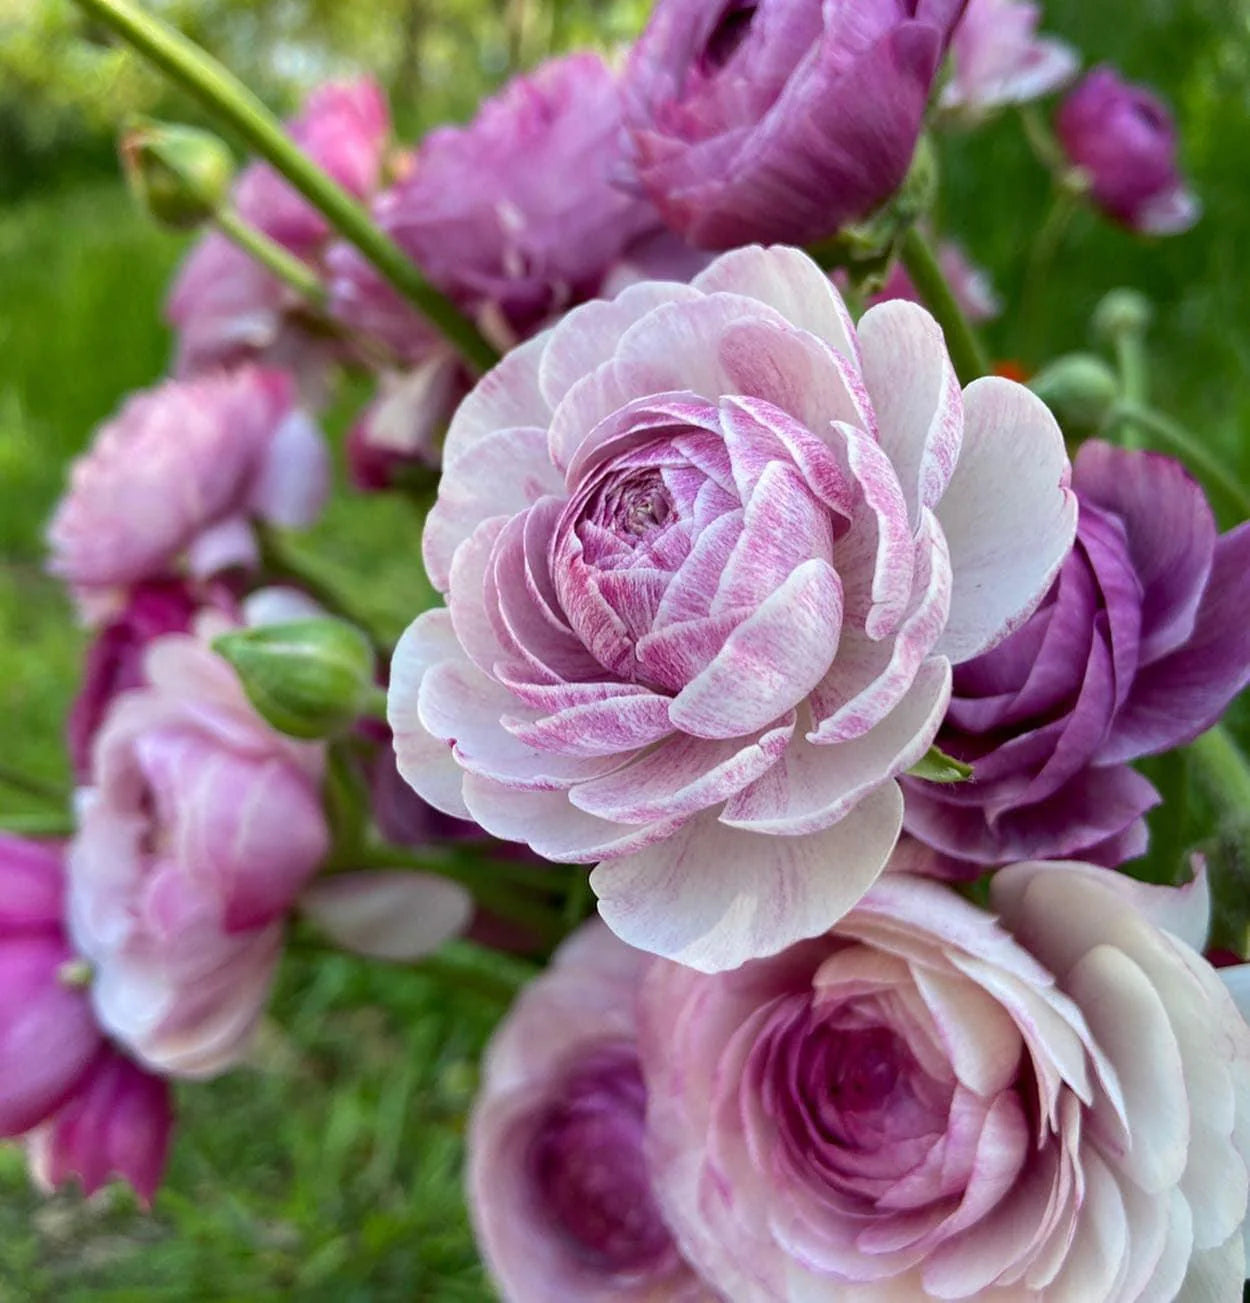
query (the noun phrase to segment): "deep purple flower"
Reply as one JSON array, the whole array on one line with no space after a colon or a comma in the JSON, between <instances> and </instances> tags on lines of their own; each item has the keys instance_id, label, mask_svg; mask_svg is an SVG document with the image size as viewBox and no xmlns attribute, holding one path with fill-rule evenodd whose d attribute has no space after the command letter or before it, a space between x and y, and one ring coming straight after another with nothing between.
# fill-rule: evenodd
<instances>
[{"instance_id":1,"label":"deep purple flower","mask_svg":"<svg viewBox=\"0 0 1250 1303\"><path fill-rule=\"evenodd\" d=\"M504 345L526 335L553 313L598 293L605 276L633 242L660 225L650 205L615 188L610 177L620 155L621 106L616 76L596 54L578 53L549 61L484 102L470 124L433 130L419 145L411 171L374 203L375 218L433 282L481 321L484 329ZM331 251L332 301L337 317L387 343L403 358L414 363L427 356L434 340L430 329L353 249L341 244Z\"/></svg>"},{"instance_id":2,"label":"deep purple flower","mask_svg":"<svg viewBox=\"0 0 1250 1303\"><path fill-rule=\"evenodd\" d=\"M1204 495L1178 462L1158 454L1124 451L1094 440L1081 447L1072 480L1080 503L1077 543L1043 604L1027 623L998 647L956 669L951 706L937 745L974 765L974 781L946 786L906 779L906 827L945 856L947 871L970 874L1017 859L1076 856L1112 867L1145 852L1147 834L1141 815L1160 799L1151 784L1126 762L1186 743L1217 721L1232 698L1250 679L1250 523L1219 537Z\"/></svg>"},{"instance_id":3,"label":"deep purple flower","mask_svg":"<svg viewBox=\"0 0 1250 1303\"><path fill-rule=\"evenodd\" d=\"M709 4L702 0L660 0L632 55L625 80L626 117L636 178L670 225L701 247L721 249L757 240L808 244L867 214L891 195L905 177L919 133L933 80L964 0L770 0Z\"/></svg>"},{"instance_id":4,"label":"deep purple flower","mask_svg":"<svg viewBox=\"0 0 1250 1303\"><path fill-rule=\"evenodd\" d=\"M468 1203L484 1258L506 1303L547 1303L555 1299L582 1303L711 1303L716 1298L685 1265L656 1206L644 1149L646 1096L637 1053L634 1000L649 958L617 941L600 923L592 921L561 946L549 970L524 991L488 1046L481 1091L473 1110L468 1139Z\"/></svg>"},{"instance_id":5,"label":"deep purple flower","mask_svg":"<svg viewBox=\"0 0 1250 1303\"><path fill-rule=\"evenodd\" d=\"M1124 81L1111 67L1101 66L1091 71L1064 100L1054 120L1058 136L1070 161L1088 174L1093 199L1111 218L1134 230L1155 234L1179 233L1194 225L1201 207L1176 168L1177 139L1173 120L1166 106L1149 91Z\"/></svg>"}]
</instances>

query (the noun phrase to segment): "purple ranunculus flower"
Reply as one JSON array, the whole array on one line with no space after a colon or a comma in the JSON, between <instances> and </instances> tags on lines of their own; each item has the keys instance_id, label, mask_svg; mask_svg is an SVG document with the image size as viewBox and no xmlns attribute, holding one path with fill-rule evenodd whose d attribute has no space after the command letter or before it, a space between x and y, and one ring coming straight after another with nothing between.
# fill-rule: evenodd
<instances>
[{"instance_id":1,"label":"purple ranunculus flower","mask_svg":"<svg viewBox=\"0 0 1250 1303\"><path fill-rule=\"evenodd\" d=\"M221 233L212 230L196 244L178 272L165 311L177 334L176 372L184 376L249 359L289 368L301 375L305 389L317 394L323 373L343 346L301 316L301 297ZM387 105L380 89L366 78L355 82L325 85L314 92L288 129L295 143L354 197L367 200L379 186L390 125ZM242 218L302 260L318 267L331 233L322 215L268 165L256 162L242 172L231 199Z\"/></svg>"},{"instance_id":2,"label":"purple ranunculus flower","mask_svg":"<svg viewBox=\"0 0 1250 1303\"><path fill-rule=\"evenodd\" d=\"M965 877L1016 859L1078 857L1112 867L1145 852L1147 831L1141 814L1159 801L1153 786L1126 762L1184 744L1216 722L1232 699L1250 680L1250 523L1219 537L1204 495L1178 462L1158 454L1122 450L1090 440L1076 458L1073 483L1080 503L1077 543L1045 601L1027 623L999 646L955 670L953 698L937 745L974 765L973 781L948 786L906 779L906 828L941 853L944 871Z\"/></svg>"},{"instance_id":3,"label":"purple ranunculus flower","mask_svg":"<svg viewBox=\"0 0 1250 1303\"><path fill-rule=\"evenodd\" d=\"M649 957L618 942L599 922L588 923L559 949L550 968L524 991L496 1033L484 1057L482 1084L469 1127L467 1179L470 1211L484 1259L506 1303L549 1303L555 1299L582 1303L713 1303L716 1298L685 1265L656 1206L644 1150L646 1095L636 1050L635 998Z\"/></svg>"},{"instance_id":4,"label":"purple ranunculus flower","mask_svg":"<svg viewBox=\"0 0 1250 1303\"><path fill-rule=\"evenodd\" d=\"M1250 1138L1250 1032L1216 972L1191 947L1206 934L1180 935L1193 913L1192 890L1148 886L1082 863L1023 863L997 874L986 913L940 883L888 872L830 933L728 973L706 975L660 960L648 970L639 1000L639 1049L647 1091L647 1153L658 1203L689 1263L734 1303L1125 1303L1235 1301L1242 1291Z\"/></svg>"},{"instance_id":5,"label":"purple ranunculus flower","mask_svg":"<svg viewBox=\"0 0 1250 1303\"><path fill-rule=\"evenodd\" d=\"M595 54L576 53L549 61L484 102L469 125L437 128L420 143L410 172L375 202L375 218L430 279L505 346L526 335L555 312L596 294L607 274L635 240L655 231L660 222L650 205L615 188L610 175L620 156L621 104L616 74ZM427 357L436 340L432 332L354 249L340 243L331 253L333 309L341 320L388 343L400 357L415 363Z\"/></svg>"},{"instance_id":6,"label":"purple ranunculus flower","mask_svg":"<svg viewBox=\"0 0 1250 1303\"><path fill-rule=\"evenodd\" d=\"M97 430L90 448L72 464L69 486L49 524L50 571L69 583L86 619L97 621L114 615L123 605L129 587L168 575L182 564L193 577L206 577L231 566L256 562L256 545L251 523L253 517L286 527L307 525L317 516L329 488L329 455L319 431L296 404L295 383L285 373L248 366L189 380L171 380L130 396L116 415Z\"/></svg>"},{"instance_id":7,"label":"purple ranunculus flower","mask_svg":"<svg viewBox=\"0 0 1250 1303\"><path fill-rule=\"evenodd\" d=\"M970 0L951 40L952 75L942 91L941 107L975 118L1008 104L1026 102L1050 93L1070 80L1079 68L1078 54L1062 41L1036 35L1042 6L1020 0Z\"/></svg>"},{"instance_id":8,"label":"purple ranunculus flower","mask_svg":"<svg viewBox=\"0 0 1250 1303\"><path fill-rule=\"evenodd\" d=\"M808 244L867 214L895 192L908 170L935 75L964 0L724 0L661 0L633 51L625 79L626 115L634 175L669 224L695 244L716 250L755 241Z\"/></svg>"},{"instance_id":9,"label":"purple ranunculus flower","mask_svg":"<svg viewBox=\"0 0 1250 1303\"><path fill-rule=\"evenodd\" d=\"M145 1201L150 1201L163 1171L172 1120L166 1084L127 1061L107 1043L94 1015L75 949L66 935L64 850L55 844L30 841L0 832L0 1137L26 1136L34 1178L45 1186L55 1186L75 1175L89 1194L115 1174L128 1181Z\"/></svg>"},{"instance_id":10,"label":"purple ranunculus flower","mask_svg":"<svg viewBox=\"0 0 1250 1303\"><path fill-rule=\"evenodd\" d=\"M1200 216L1200 205L1177 170L1177 138L1173 120L1166 106L1148 90L1124 81L1111 67L1101 66L1092 70L1065 98L1055 118L1056 131L1069 160L1088 174L1091 194L1098 206L1116 221L1132 229L1150 234L1171 234L1187 230Z\"/></svg>"},{"instance_id":11,"label":"purple ranunculus flower","mask_svg":"<svg viewBox=\"0 0 1250 1303\"><path fill-rule=\"evenodd\" d=\"M872 308L855 326L825 273L797 249L753 247L723 255L689 285L648 282L570 312L558 326L510 353L461 404L447 438L438 500L426 519L423 556L447 607L422 613L403 636L393 659L388 708L401 771L426 801L558 861L602 863L591 878L603 917L626 941L703 968L729 967L827 929L879 873L897 838L902 802L894 777L922 758L946 712L951 668L1004 638L1039 602L1071 546L1076 512L1061 435L1047 408L1023 387L992 376L959 390L939 327L920 306L898 300Z\"/></svg>"}]
</instances>

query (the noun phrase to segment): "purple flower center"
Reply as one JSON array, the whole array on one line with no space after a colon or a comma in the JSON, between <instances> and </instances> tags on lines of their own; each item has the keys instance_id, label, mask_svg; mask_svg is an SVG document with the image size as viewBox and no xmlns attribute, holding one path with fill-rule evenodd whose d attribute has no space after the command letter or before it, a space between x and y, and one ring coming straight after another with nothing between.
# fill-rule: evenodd
<instances>
[{"instance_id":1,"label":"purple flower center","mask_svg":"<svg viewBox=\"0 0 1250 1303\"><path fill-rule=\"evenodd\" d=\"M720 70L731 60L748 36L758 5L747 0L730 0L722 12L705 44L700 64L703 73L712 73Z\"/></svg>"},{"instance_id":2,"label":"purple flower center","mask_svg":"<svg viewBox=\"0 0 1250 1303\"><path fill-rule=\"evenodd\" d=\"M550 1105L536 1132L530 1155L530 1173L537 1197L573 1253L595 1269L612 1275L637 1275L667 1268L673 1253L671 1238L655 1204L643 1149L645 1089L633 1047L612 1047L570 1074L558 1099Z\"/></svg>"}]
</instances>

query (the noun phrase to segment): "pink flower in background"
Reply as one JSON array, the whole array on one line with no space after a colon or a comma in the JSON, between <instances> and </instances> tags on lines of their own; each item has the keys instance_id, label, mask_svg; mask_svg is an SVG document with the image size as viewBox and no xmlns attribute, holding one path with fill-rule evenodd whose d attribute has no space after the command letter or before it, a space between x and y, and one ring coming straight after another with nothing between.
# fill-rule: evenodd
<instances>
[{"instance_id":1,"label":"pink flower in background","mask_svg":"<svg viewBox=\"0 0 1250 1303\"><path fill-rule=\"evenodd\" d=\"M603 917L624 940L704 969L726 968L825 930L859 898L887 860L902 818L896 776L924 756L947 707L952 666L995 644L1031 612L1071 545L1076 515L1060 433L1046 408L1023 387L992 377L959 392L939 328L920 307L897 301L870 310L856 329L824 272L797 250L748 248L722 257L690 285L645 283L570 313L558 327L511 353L462 403L446 441L443 480L423 538L427 570L448 606L417 617L394 657L388 707L401 772L429 803L559 861L604 861L591 877Z\"/></svg>"},{"instance_id":2,"label":"pink flower in background","mask_svg":"<svg viewBox=\"0 0 1250 1303\"><path fill-rule=\"evenodd\" d=\"M952 75L941 93L940 106L974 118L1009 104L1025 102L1045 96L1070 81L1079 69L1079 56L1067 43L1035 34L1041 15L1041 5L1014 0L970 0L951 40Z\"/></svg>"},{"instance_id":3,"label":"pink flower in background","mask_svg":"<svg viewBox=\"0 0 1250 1303\"><path fill-rule=\"evenodd\" d=\"M296 742L275 732L251 709L229 664L191 635L171 635L150 645L146 659L147 686L118 697L94 744L93 786L83 797L80 830L69 849L69 920L75 947L94 966L91 1000L102 1028L141 1063L167 1075L207 1077L237 1062L264 1007L282 943L284 917L329 850L329 837L319 791L323 762L322 745Z\"/></svg>"},{"instance_id":4,"label":"pink flower in background","mask_svg":"<svg viewBox=\"0 0 1250 1303\"><path fill-rule=\"evenodd\" d=\"M1202 208L1177 169L1177 132L1167 107L1151 92L1123 80L1111 67L1100 66L1088 73L1063 101L1054 120L1057 134L1069 161L1087 173L1093 200L1109 217L1134 230L1150 234L1171 234L1185 231L1197 221Z\"/></svg>"},{"instance_id":5,"label":"pink flower in background","mask_svg":"<svg viewBox=\"0 0 1250 1303\"><path fill-rule=\"evenodd\" d=\"M253 517L281 526L304 526L316 518L329 487L329 456L319 432L295 403L295 387L289 375L250 367L187 381L170 381L130 396L117 414L97 430L91 448L72 464L69 487L49 525L50 571L70 584L85 616L97 620L114 614L124 602L126 588L165 576L182 560L192 576L203 577L230 566L256 562L256 546L250 522Z\"/></svg>"},{"instance_id":6,"label":"pink flower in background","mask_svg":"<svg viewBox=\"0 0 1250 1303\"><path fill-rule=\"evenodd\" d=\"M177 333L176 373L184 376L253 358L296 370L317 391L322 373L342 350L342 343L326 336L300 310L305 306L300 296L219 232L209 232L199 241L181 267L167 301L166 316ZM291 137L304 152L355 197L364 201L378 189L390 130L389 113L381 90L369 79L324 86L311 95L301 114L288 125ZM231 200L242 218L311 266L318 266L331 232L323 217L268 165L254 162L240 175Z\"/></svg>"},{"instance_id":7,"label":"pink flower in background","mask_svg":"<svg viewBox=\"0 0 1250 1303\"><path fill-rule=\"evenodd\" d=\"M640 1050L647 1090L647 1150L660 1207L690 1263L735 1303L787 1300L1070 1300L1089 1303L1238 1298L1242 1285L1250 1139L1250 1033L1215 972L1185 941L1158 929L1150 917L1189 920L1191 889L1149 888L1087 865L1017 864L998 873L991 890L997 921L940 884L888 873L829 935L729 973L707 976L661 961L649 971L640 1003Z\"/></svg>"},{"instance_id":8,"label":"pink flower in background","mask_svg":"<svg viewBox=\"0 0 1250 1303\"><path fill-rule=\"evenodd\" d=\"M1242 616L1250 602L1250 524L1217 537L1215 521L1201 489L1178 461L1153 453L1124 450L1090 439L1077 455L1073 483L1081 507L1076 545L1039 610L1004 643L956 670L951 707L937 740L943 750L973 764L974 782L946 785L906 779L908 829L942 854L934 866L947 875L972 878L992 866L1020 859L1074 856L1112 866L1145 853L1148 835L1142 815L1160 799L1152 784L1128 762L1186 744L1215 723L1250 679L1250 627Z\"/></svg>"},{"instance_id":9,"label":"pink flower in background","mask_svg":"<svg viewBox=\"0 0 1250 1303\"><path fill-rule=\"evenodd\" d=\"M149 1202L162 1175L172 1120L166 1085L129 1063L106 1044L78 970L77 955L64 933L65 879L62 848L0 833L0 1137L28 1136L36 1178L46 1185L58 1185L74 1174L89 1194L116 1174L127 1181Z\"/></svg>"},{"instance_id":10,"label":"pink flower in background","mask_svg":"<svg viewBox=\"0 0 1250 1303\"><path fill-rule=\"evenodd\" d=\"M938 247L937 256L943 274L961 310L970 321L979 322L993 319L1001 313L1002 305L987 274L969 260L960 246L952 241L942 241ZM901 260L895 260L882 287L869 301L870 306L893 299L905 299L919 304L922 300Z\"/></svg>"},{"instance_id":11,"label":"pink flower in background","mask_svg":"<svg viewBox=\"0 0 1250 1303\"><path fill-rule=\"evenodd\" d=\"M80 1086L55 1115L26 1138L32 1177L47 1192L76 1179L84 1195L92 1194L116 1174L128 1181L145 1205L150 1205L164 1173L174 1119L169 1083L141 1069L109 1047L98 1055Z\"/></svg>"},{"instance_id":12,"label":"pink flower in background","mask_svg":"<svg viewBox=\"0 0 1250 1303\"><path fill-rule=\"evenodd\" d=\"M601 924L592 921L563 944L548 970L524 991L488 1046L468 1136L468 1198L480 1249L503 1299L510 1303L547 1303L558 1298L590 1303L711 1303L717 1297L699 1282L681 1258L655 1204L644 1149L645 1093L637 1056L634 1002L648 957L618 942Z\"/></svg>"},{"instance_id":13,"label":"pink flower in background","mask_svg":"<svg viewBox=\"0 0 1250 1303\"><path fill-rule=\"evenodd\" d=\"M143 660L148 644L164 634L189 632L198 613L206 604L232 610L235 602L223 584L198 585L173 577L142 582L129 593L124 608L98 631L88 649L79 692L71 707L66 728L68 748L78 781L89 782L91 746L114 698L120 693L143 685Z\"/></svg>"},{"instance_id":14,"label":"pink flower in background","mask_svg":"<svg viewBox=\"0 0 1250 1303\"><path fill-rule=\"evenodd\" d=\"M469 125L435 129L419 144L412 170L374 204L376 220L428 277L505 346L571 304L596 295L605 276L635 241L655 231L660 222L651 206L614 188L610 178L619 156L620 102L616 76L596 54L576 53L548 61L483 103ZM338 318L385 341L402 357L414 363L427 357L434 339L432 332L353 248L339 244L332 253L332 303Z\"/></svg>"},{"instance_id":15,"label":"pink flower in background","mask_svg":"<svg viewBox=\"0 0 1250 1303\"><path fill-rule=\"evenodd\" d=\"M769 0L708 5L701 0L660 0L632 53L624 84L632 167L638 183L672 227L700 247L722 249L755 240L810 243L867 214L891 196L904 179L913 154L934 78L964 0L847 0L832 4L814 0Z\"/></svg>"}]
</instances>

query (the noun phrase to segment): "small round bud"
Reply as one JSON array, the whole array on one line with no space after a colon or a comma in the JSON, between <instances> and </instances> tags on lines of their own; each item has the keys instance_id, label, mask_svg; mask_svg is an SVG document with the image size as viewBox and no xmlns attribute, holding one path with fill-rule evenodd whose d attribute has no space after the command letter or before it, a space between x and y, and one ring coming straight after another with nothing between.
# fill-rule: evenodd
<instances>
[{"instance_id":1,"label":"small round bud","mask_svg":"<svg viewBox=\"0 0 1250 1303\"><path fill-rule=\"evenodd\" d=\"M376 693L374 653L366 636L353 625L335 618L316 618L234 631L215 639L214 649L233 666L252 705L268 723L285 734L306 739L324 738L345 730L366 710Z\"/></svg>"},{"instance_id":2,"label":"small round bud","mask_svg":"<svg viewBox=\"0 0 1250 1303\"><path fill-rule=\"evenodd\" d=\"M1110 291L1098 304L1091 320L1091 330L1096 341L1105 344L1114 344L1117 339L1126 334L1143 335L1150 325L1154 315L1151 303L1138 291L1126 288Z\"/></svg>"},{"instance_id":3,"label":"small round bud","mask_svg":"<svg viewBox=\"0 0 1250 1303\"><path fill-rule=\"evenodd\" d=\"M1029 382L1029 388L1049 406L1066 433L1081 436L1093 434L1102 427L1119 397L1119 382L1112 368L1095 354L1076 353L1063 356L1050 363Z\"/></svg>"},{"instance_id":4,"label":"small round bud","mask_svg":"<svg viewBox=\"0 0 1250 1303\"><path fill-rule=\"evenodd\" d=\"M120 144L121 159L130 188L145 211L159 223L177 230L191 229L208 221L227 199L234 172L233 158L224 143L211 133L188 127L141 120L123 134Z\"/></svg>"}]
</instances>

